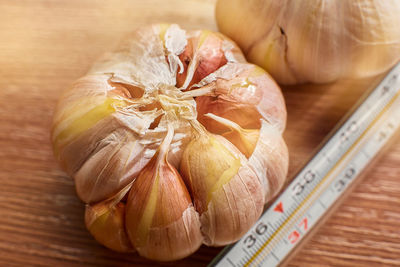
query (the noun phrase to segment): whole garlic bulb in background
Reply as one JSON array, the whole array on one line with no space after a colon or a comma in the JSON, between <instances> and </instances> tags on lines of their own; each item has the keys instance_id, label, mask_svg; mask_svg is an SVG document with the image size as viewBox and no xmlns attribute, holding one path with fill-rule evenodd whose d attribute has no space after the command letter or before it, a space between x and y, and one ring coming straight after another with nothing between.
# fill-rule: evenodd
<instances>
[{"instance_id":1,"label":"whole garlic bulb in background","mask_svg":"<svg viewBox=\"0 0 400 267\"><path fill-rule=\"evenodd\" d=\"M286 110L280 89L267 73L257 66L247 63L238 47L223 35L208 31L184 31L176 25L160 24L141 28L125 39L116 51L108 54L95 64L89 73L75 82L61 97L54 117L52 138L55 155L67 173L75 179L77 194L86 204L85 222L88 229L99 242L111 249L124 252L136 250L139 254L148 258L165 261L179 259L191 254L203 243L211 246L224 245L238 240L258 219L266 202L278 192L286 178L288 165L288 151L282 136L286 121Z\"/></svg>"},{"instance_id":2,"label":"whole garlic bulb in background","mask_svg":"<svg viewBox=\"0 0 400 267\"><path fill-rule=\"evenodd\" d=\"M314 0L300 1L278 0L218 0L216 8L217 23L220 31L234 40L243 50L249 61L261 66L275 78L280 84L292 84L308 82L323 83L334 81L343 78L360 78L374 75L384 72L400 60L400 1L396 0Z\"/></svg>"}]
</instances>

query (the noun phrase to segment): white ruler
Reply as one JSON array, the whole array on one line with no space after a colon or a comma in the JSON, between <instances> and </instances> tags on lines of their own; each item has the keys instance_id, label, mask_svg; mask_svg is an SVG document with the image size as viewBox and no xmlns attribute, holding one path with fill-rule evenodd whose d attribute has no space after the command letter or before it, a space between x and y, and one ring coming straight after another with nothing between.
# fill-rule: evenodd
<instances>
[{"instance_id":1,"label":"white ruler","mask_svg":"<svg viewBox=\"0 0 400 267\"><path fill-rule=\"evenodd\" d=\"M226 247L208 266L278 266L292 252L297 245L324 216L332 205L341 197L349 186L370 163L373 159L400 127L400 63L391 70L391 71L376 88L367 95L348 117L348 118L331 136L305 167L299 172L291 183L265 212L257 222L243 238L233 245Z\"/></svg>"}]
</instances>

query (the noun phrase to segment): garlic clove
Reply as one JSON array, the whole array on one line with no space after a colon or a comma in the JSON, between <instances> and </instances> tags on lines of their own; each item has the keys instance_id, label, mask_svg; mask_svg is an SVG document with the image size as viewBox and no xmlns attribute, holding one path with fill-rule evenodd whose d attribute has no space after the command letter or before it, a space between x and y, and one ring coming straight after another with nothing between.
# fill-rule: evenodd
<instances>
[{"instance_id":1,"label":"garlic clove","mask_svg":"<svg viewBox=\"0 0 400 267\"><path fill-rule=\"evenodd\" d=\"M288 149L283 139L279 129L274 125L262 120L262 125L260 131L258 140L255 149L249 159L248 164L257 175L264 189L265 201L266 202L273 198L279 191L282 187L286 179L288 171Z\"/></svg>"},{"instance_id":2,"label":"garlic clove","mask_svg":"<svg viewBox=\"0 0 400 267\"><path fill-rule=\"evenodd\" d=\"M125 229L125 203L120 202L131 186L129 185L111 199L92 205L87 204L85 212L85 223L87 228L97 241L110 249L121 252L130 252L134 250L130 242Z\"/></svg>"},{"instance_id":3,"label":"garlic clove","mask_svg":"<svg viewBox=\"0 0 400 267\"><path fill-rule=\"evenodd\" d=\"M183 66L183 73L177 73L177 87L185 89L189 89L193 85L198 83L204 78L229 62L244 62L245 60L243 55L239 48L230 40L221 34L205 30L201 31L197 31L194 36L190 37L184 51L179 56Z\"/></svg>"},{"instance_id":4,"label":"garlic clove","mask_svg":"<svg viewBox=\"0 0 400 267\"><path fill-rule=\"evenodd\" d=\"M90 156L98 145L98 143L114 131L119 125L118 121L109 116L113 114L119 109L124 107L127 104L120 98L109 97L108 94L113 91L114 87L108 82L110 75L88 75L76 81L70 89L63 94L63 101L59 101L52 129L52 141L55 155L61 163L62 166L69 175L73 176Z\"/></svg>"},{"instance_id":5,"label":"garlic clove","mask_svg":"<svg viewBox=\"0 0 400 267\"><path fill-rule=\"evenodd\" d=\"M52 132L52 140L56 157L62 160L59 153L62 153L62 149L70 143L74 141L86 132L97 125L99 123L101 123L120 108L126 105L125 103L119 99L109 97L89 96L88 97L73 101L70 105L70 107L66 107L56 114L57 119L53 125Z\"/></svg>"},{"instance_id":6,"label":"garlic clove","mask_svg":"<svg viewBox=\"0 0 400 267\"><path fill-rule=\"evenodd\" d=\"M247 165L245 158L236 147L224 138L220 136L209 134L205 130L201 130L197 137L189 143L184 152L180 169L185 182L188 186L194 200L195 208L200 214L200 218L202 225L201 229L205 239L204 243L208 245L218 246L227 244L235 241L241 237L258 218L263 208L264 198L262 187L256 175Z\"/></svg>"},{"instance_id":7,"label":"garlic clove","mask_svg":"<svg viewBox=\"0 0 400 267\"><path fill-rule=\"evenodd\" d=\"M214 133L222 133L226 129L220 124L215 124L214 120L205 116L206 113L212 113L216 115L232 121L247 129L259 129L261 126L260 119L262 118L277 126L281 132L284 130L286 121L286 113L284 100L281 92L278 86L263 69L251 64L233 63L221 68L221 74L217 71L214 78L213 89L209 89L209 93L196 98L198 116L198 120L210 131ZM230 74L228 77L226 73Z\"/></svg>"},{"instance_id":8,"label":"garlic clove","mask_svg":"<svg viewBox=\"0 0 400 267\"><path fill-rule=\"evenodd\" d=\"M116 99L111 98L107 98L104 102L100 104L95 106L86 112L80 112L79 117L74 120L70 121L68 125L64 129L58 133L54 139L55 146L61 146L61 144L65 144L72 140L76 138L83 133L93 127L99 122L109 116L117 110L117 106L124 105L123 102Z\"/></svg>"},{"instance_id":9,"label":"garlic clove","mask_svg":"<svg viewBox=\"0 0 400 267\"><path fill-rule=\"evenodd\" d=\"M97 144L98 146L96 150L86 161L79 170L75 173L74 177L78 196L86 203L92 203L100 201L112 196L132 181L150 160L155 151L152 146L143 144L136 139L134 135L125 129L118 129Z\"/></svg>"},{"instance_id":10,"label":"garlic clove","mask_svg":"<svg viewBox=\"0 0 400 267\"><path fill-rule=\"evenodd\" d=\"M85 162L90 156L96 152L96 148L99 149L98 143L105 139L109 135L117 128L119 127L118 123L110 117L109 117L102 120L90 129L84 132L78 137L74 139L67 143L54 145L54 152L56 156L59 160L62 167L70 176L74 176L77 171L82 167Z\"/></svg>"},{"instance_id":11,"label":"garlic clove","mask_svg":"<svg viewBox=\"0 0 400 267\"><path fill-rule=\"evenodd\" d=\"M154 260L167 261L180 259L194 252L201 244L203 239L200 232L200 226L198 214L194 209L190 196L178 172L167 160L167 156L173 136L173 128L169 125L168 133L160 147L149 163L145 166L133 184L127 201L126 226L129 237L139 254L146 257Z\"/></svg>"},{"instance_id":12,"label":"garlic clove","mask_svg":"<svg viewBox=\"0 0 400 267\"><path fill-rule=\"evenodd\" d=\"M211 113L208 113L203 115L214 120L218 123L224 126L229 130L221 134L238 148L248 159L253 152L257 143L259 136L259 129L243 129L237 124L231 121L215 115Z\"/></svg>"},{"instance_id":13,"label":"garlic clove","mask_svg":"<svg viewBox=\"0 0 400 267\"><path fill-rule=\"evenodd\" d=\"M243 166L238 171L236 175L226 184L211 194L213 199L209 202L207 209L200 217L201 225L201 229L204 236L204 244L211 246L221 246L229 244L238 240L256 223L262 212L264 204L264 196L261 184L259 182L257 177L252 169L247 166Z\"/></svg>"},{"instance_id":14,"label":"garlic clove","mask_svg":"<svg viewBox=\"0 0 400 267\"><path fill-rule=\"evenodd\" d=\"M179 55L179 57L183 65L184 71L177 74L177 87L190 88L190 86L198 82L205 77L227 63L227 60L222 49L222 39L216 34L206 30L198 31L198 35L193 37L189 38L188 43L183 53Z\"/></svg>"},{"instance_id":15,"label":"garlic clove","mask_svg":"<svg viewBox=\"0 0 400 267\"><path fill-rule=\"evenodd\" d=\"M57 104L57 111L54 115L52 131L52 141L57 136L59 132L63 130L69 123L70 121L80 117L80 116L94 107L104 102L107 98L107 92L114 88L108 83L108 79L112 76L104 74L100 74L98 75L87 75L75 81L68 90L62 93L60 100Z\"/></svg>"}]
</instances>

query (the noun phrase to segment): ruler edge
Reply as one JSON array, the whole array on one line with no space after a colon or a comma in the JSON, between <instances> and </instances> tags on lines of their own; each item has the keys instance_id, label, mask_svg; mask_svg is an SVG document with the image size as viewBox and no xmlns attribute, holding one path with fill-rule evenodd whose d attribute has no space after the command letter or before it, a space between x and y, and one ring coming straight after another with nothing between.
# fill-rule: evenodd
<instances>
[{"instance_id":1,"label":"ruler edge","mask_svg":"<svg viewBox=\"0 0 400 267\"><path fill-rule=\"evenodd\" d=\"M374 93L376 89L382 85L388 80L390 79L390 73L395 71L399 67L398 71L400 75L400 62L398 62L389 70L381 74L376 76L368 87L368 89L363 92L360 97L322 140L319 144L307 158L298 170L294 172L292 179L287 179L287 181L282 188L278 195L265 204L264 209L258 220L255 222L258 222L261 218L273 205L280 196L305 168L330 140L344 125L355 113L370 96ZM395 137L399 135L399 133L395 133L386 143L383 147L370 162L372 163L360 173L357 176L356 182L352 182L345 190L340 199L328 208L322 218L318 220L310 231L300 241L292 250L291 252L284 257L278 266L285 266L285 264L298 253L302 245L314 235L321 226L334 212L353 190L356 185L363 180L365 174L381 157L384 151L388 150L389 145ZM207 266L209 267L216 266L229 252L247 233L234 243L226 246L219 252Z\"/></svg>"}]
</instances>

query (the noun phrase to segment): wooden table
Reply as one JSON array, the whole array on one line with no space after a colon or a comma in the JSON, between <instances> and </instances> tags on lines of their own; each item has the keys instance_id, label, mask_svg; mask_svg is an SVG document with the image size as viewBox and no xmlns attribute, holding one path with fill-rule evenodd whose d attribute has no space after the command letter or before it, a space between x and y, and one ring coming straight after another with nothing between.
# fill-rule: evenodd
<instances>
[{"instance_id":1,"label":"wooden table","mask_svg":"<svg viewBox=\"0 0 400 267\"><path fill-rule=\"evenodd\" d=\"M60 92L74 80L83 75L95 59L113 47L123 35L141 25L154 22L177 22L187 29L200 28L216 29L213 10L214 1L126 1L86 0L52 1L48 0L28 1L17 0L11 1L1 0L0 6L0 266L103 266L156 265L134 254L121 254L110 251L95 242L86 230L83 222L84 206L75 194L73 181L62 172L54 159L49 140L49 131L54 107ZM400 145L397 141L366 176L334 214L290 262L289 266L353 266L400 265ZM285 135L290 151L290 177L311 156L314 149L360 96L365 89L378 79L347 81L321 87L308 85L284 89L289 116ZM164 263L159 265L174 266L205 266L221 249L203 247L191 257L175 263Z\"/></svg>"}]
</instances>

